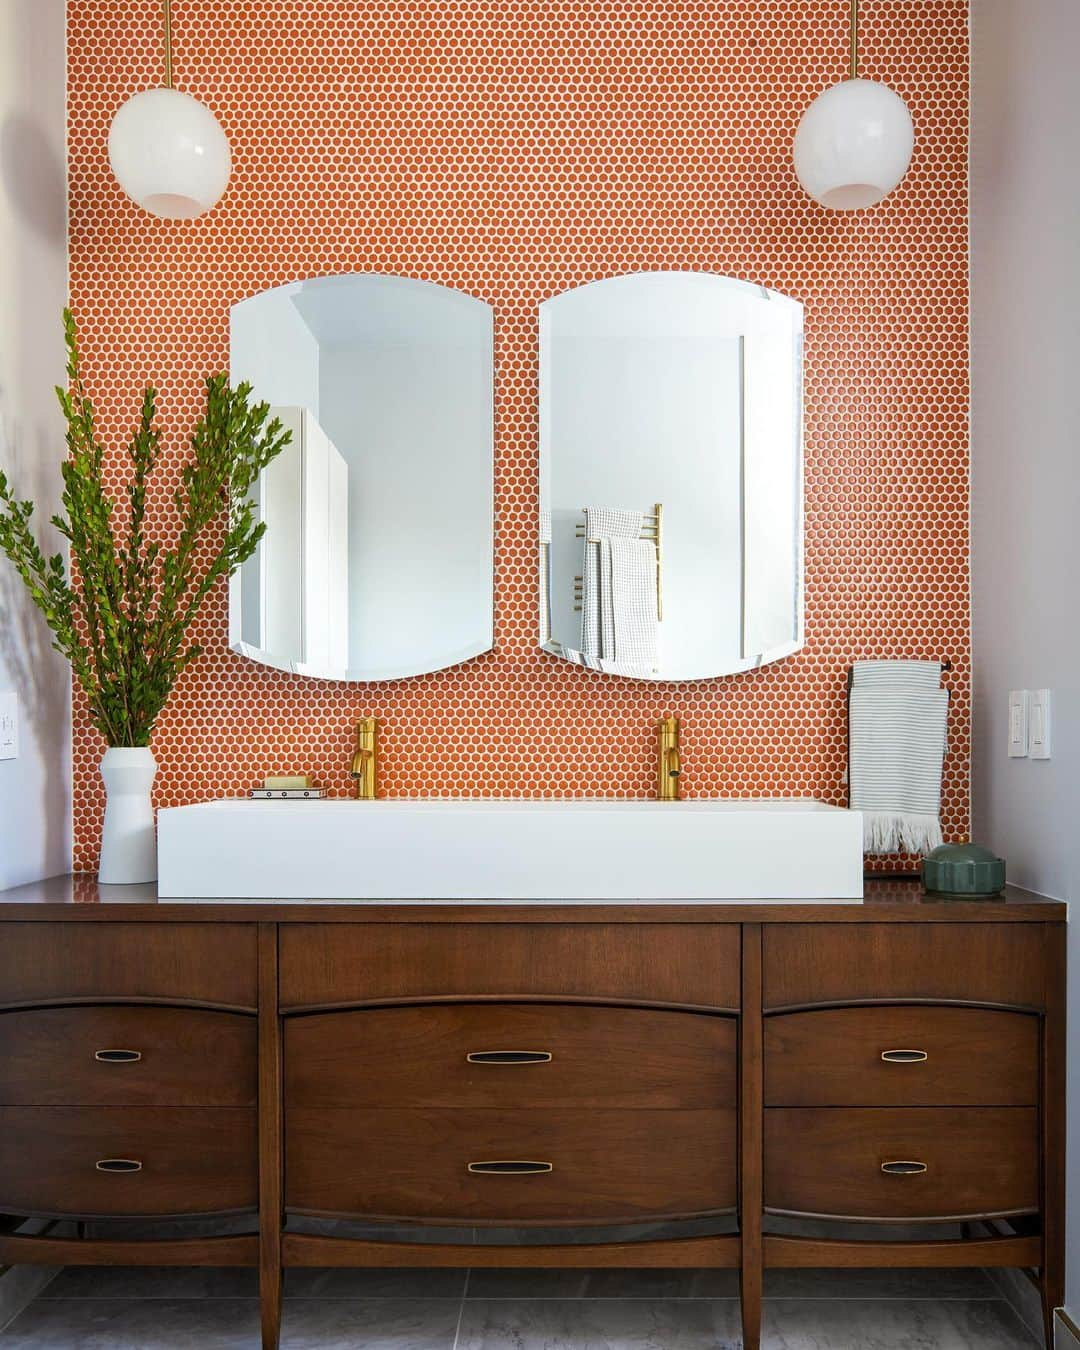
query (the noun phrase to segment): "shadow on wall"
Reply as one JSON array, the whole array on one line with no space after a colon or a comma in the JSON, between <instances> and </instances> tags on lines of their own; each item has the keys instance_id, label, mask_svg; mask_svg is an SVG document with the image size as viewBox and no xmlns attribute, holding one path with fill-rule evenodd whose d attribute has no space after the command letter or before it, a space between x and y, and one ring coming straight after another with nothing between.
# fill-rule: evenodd
<instances>
[{"instance_id":1,"label":"shadow on wall","mask_svg":"<svg viewBox=\"0 0 1080 1350\"><path fill-rule=\"evenodd\" d=\"M58 160L52 144L33 120L19 112L11 112L0 127L0 183L7 207L18 222L36 235L43 244L66 248L66 181L63 163Z\"/></svg>"},{"instance_id":2,"label":"shadow on wall","mask_svg":"<svg viewBox=\"0 0 1080 1350\"><path fill-rule=\"evenodd\" d=\"M47 876L56 866L56 860L69 857L71 792L67 765L70 748L70 682L67 664L53 651L51 635L41 615L28 599L23 583L6 559L0 559L0 686L17 692L21 709L20 757L29 754L28 739L33 741L38 760L47 767L41 781L40 817L43 831L38 871ZM34 450L24 448L30 431L12 419L9 390L0 382L0 460L17 494L41 502L49 495L53 475L47 467L56 462L55 438L39 432ZM58 551L55 537L44 539L39 519L36 534L47 552ZM8 859L0 860L0 889L8 883ZM24 866L36 866L27 859Z\"/></svg>"},{"instance_id":3,"label":"shadow on wall","mask_svg":"<svg viewBox=\"0 0 1080 1350\"><path fill-rule=\"evenodd\" d=\"M4 298L0 318L0 461L17 496L36 502L35 529L46 553L58 552L64 541L48 523L60 490L59 465L65 452L62 421L52 385L64 376L61 311L66 295L66 177L64 159L63 58L63 4L4 0L3 33L11 75L0 94L0 273ZM20 763L8 766L0 792L7 833L6 845L0 852L0 887L66 869L70 864L70 678L67 663L52 650L51 634L8 560L0 557L0 687L14 689L20 700ZM21 801L21 793L34 793L35 800Z\"/></svg>"}]
</instances>

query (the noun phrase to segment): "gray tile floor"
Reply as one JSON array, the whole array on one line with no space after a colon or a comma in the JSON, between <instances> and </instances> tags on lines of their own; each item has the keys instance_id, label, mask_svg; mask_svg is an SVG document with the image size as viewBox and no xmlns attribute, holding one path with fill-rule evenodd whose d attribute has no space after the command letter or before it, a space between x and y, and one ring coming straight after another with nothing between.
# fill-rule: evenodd
<instances>
[{"instance_id":1,"label":"gray tile floor","mask_svg":"<svg viewBox=\"0 0 1080 1350\"><path fill-rule=\"evenodd\" d=\"M736 1350L740 1343L736 1281L732 1271L382 1271L291 1271L286 1283L283 1350ZM986 1273L979 1271L855 1271L772 1271L766 1285L765 1344L769 1350L1036 1350L1037 1345ZM85 1268L64 1270L35 1302L0 1333L0 1350L255 1350L259 1343L255 1272L214 1270L98 1270Z\"/></svg>"}]
</instances>

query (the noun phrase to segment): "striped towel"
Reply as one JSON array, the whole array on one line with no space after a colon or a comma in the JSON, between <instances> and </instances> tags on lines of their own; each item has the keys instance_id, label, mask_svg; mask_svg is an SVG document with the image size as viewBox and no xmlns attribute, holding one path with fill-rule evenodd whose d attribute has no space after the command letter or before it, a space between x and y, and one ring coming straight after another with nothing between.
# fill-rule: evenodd
<instances>
[{"instance_id":1,"label":"striped towel","mask_svg":"<svg viewBox=\"0 0 1080 1350\"><path fill-rule=\"evenodd\" d=\"M632 540L640 538L643 518L643 512L589 506L585 511L586 521L583 566L581 651L588 657L613 659L614 635L614 615L612 602L610 549L604 549L601 542L615 537Z\"/></svg>"},{"instance_id":2,"label":"striped towel","mask_svg":"<svg viewBox=\"0 0 1080 1350\"><path fill-rule=\"evenodd\" d=\"M941 663L924 661L867 661L854 664L849 704L850 806L864 813L864 850L870 854L909 853L924 854L942 843L940 823L941 776L947 743L948 691L940 688Z\"/></svg>"}]
</instances>

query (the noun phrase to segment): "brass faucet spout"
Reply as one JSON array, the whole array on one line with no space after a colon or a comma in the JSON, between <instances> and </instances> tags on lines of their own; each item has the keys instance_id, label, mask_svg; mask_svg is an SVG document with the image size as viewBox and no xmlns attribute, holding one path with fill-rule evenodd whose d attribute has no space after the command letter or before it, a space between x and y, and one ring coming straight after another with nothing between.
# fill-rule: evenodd
<instances>
[{"instance_id":1,"label":"brass faucet spout","mask_svg":"<svg viewBox=\"0 0 1080 1350\"><path fill-rule=\"evenodd\" d=\"M673 716L662 718L657 727L658 743L657 772L657 798L662 801L673 801L679 799L679 777L681 773L681 755L679 741L680 732L679 719Z\"/></svg>"},{"instance_id":2,"label":"brass faucet spout","mask_svg":"<svg viewBox=\"0 0 1080 1350\"><path fill-rule=\"evenodd\" d=\"M356 784L355 795L358 800L375 800L378 796L378 720L373 717L367 717L358 722L356 730L356 749L351 761L351 774Z\"/></svg>"}]
</instances>

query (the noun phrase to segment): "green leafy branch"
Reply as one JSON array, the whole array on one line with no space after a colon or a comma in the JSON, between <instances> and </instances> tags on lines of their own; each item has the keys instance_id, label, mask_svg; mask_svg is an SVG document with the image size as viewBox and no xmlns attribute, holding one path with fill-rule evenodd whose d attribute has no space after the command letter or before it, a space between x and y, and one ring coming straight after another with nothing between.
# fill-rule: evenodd
<instances>
[{"instance_id":1,"label":"green leafy branch","mask_svg":"<svg viewBox=\"0 0 1080 1350\"><path fill-rule=\"evenodd\" d=\"M191 454L172 498L181 524L175 547L167 548L145 536L147 484L159 460L161 435L156 425L156 391L149 386L144 392L138 422L127 449L132 471L126 487L127 519L122 522L103 484L104 449L96 433L94 409L82 383L76 327L70 310L63 311L69 388L56 390L66 423L67 458L63 466L62 510L51 521L69 543L71 578L61 553L46 558L32 533L33 502L17 500L0 470L0 549L11 561L53 633L53 646L70 661L75 677L86 696L94 723L110 746L145 746L179 675L202 651L187 635L201 605L218 582L232 575L254 552L265 530L249 493L262 471L292 439L264 402L250 405L251 386L245 382L231 389L224 374L206 379L206 412L190 437ZM227 516L224 537L212 548L210 527L223 512Z\"/></svg>"}]
</instances>

